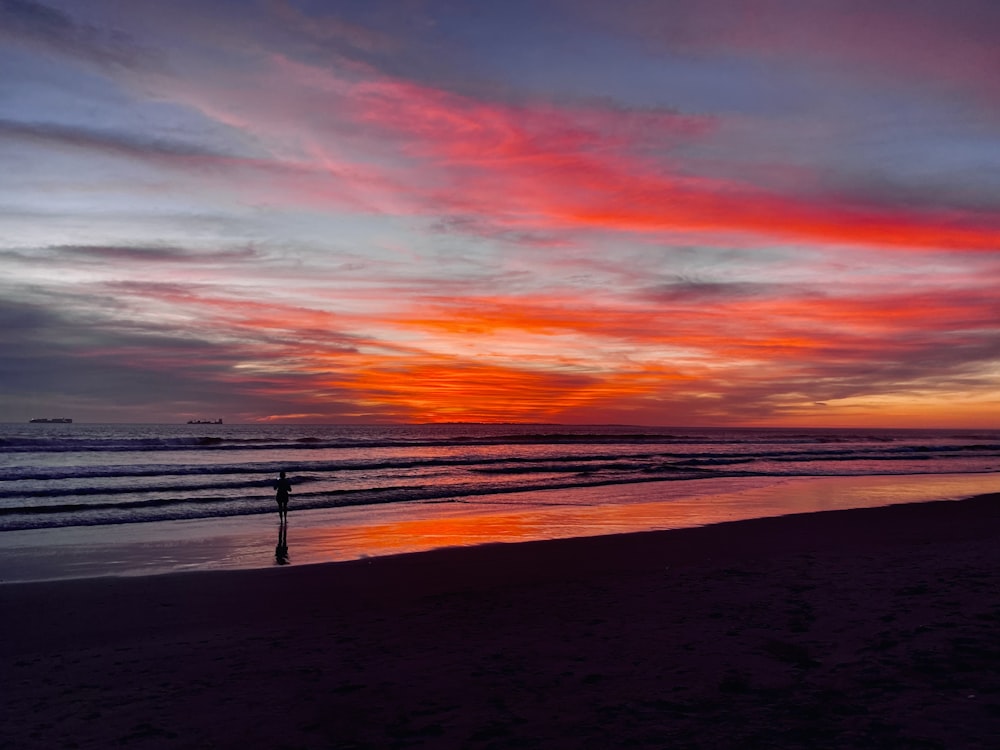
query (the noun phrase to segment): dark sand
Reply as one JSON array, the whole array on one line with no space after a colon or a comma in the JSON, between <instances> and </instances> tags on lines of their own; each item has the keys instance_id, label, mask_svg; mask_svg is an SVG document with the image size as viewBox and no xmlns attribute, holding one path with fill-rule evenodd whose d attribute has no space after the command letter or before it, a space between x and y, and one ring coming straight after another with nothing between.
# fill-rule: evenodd
<instances>
[{"instance_id":1,"label":"dark sand","mask_svg":"<svg viewBox=\"0 0 1000 750\"><path fill-rule=\"evenodd\" d=\"M595 748L995 748L1000 746L1000 494L967 500L791 516L676 531L457 549L357 562L262 570L0 585L2 699L1 748Z\"/></svg>"}]
</instances>

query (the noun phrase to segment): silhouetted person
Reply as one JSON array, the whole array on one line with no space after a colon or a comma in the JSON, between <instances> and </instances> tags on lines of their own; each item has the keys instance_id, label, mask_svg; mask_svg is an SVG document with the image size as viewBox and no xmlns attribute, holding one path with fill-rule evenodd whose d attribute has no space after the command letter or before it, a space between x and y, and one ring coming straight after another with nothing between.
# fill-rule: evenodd
<instances>
[{"instance_id":1,"label":"silhouetted person","mask_svg":"<svg viewBox=\"0 0 1000 750\"><path fill-rule=\"evenodd\" d=\"M284 471L281 471L274 485L276 490L276 499L278 506L279 520L283 522L287 522L287 512L289 497L291 490L291 482L287 479Z\"/></svg>"},{"instance_id":2,"label":"silhouetted person","mask_svg":"<svg viewBox=\"0 0 1000 750\"><path fill-rule=\"evenodd\" d=\"M277 564L281 565L290 564L287 540L287 524L282 522L279 526L279 536L275 551L275 557Z\"/></svg>"}]
</instances>

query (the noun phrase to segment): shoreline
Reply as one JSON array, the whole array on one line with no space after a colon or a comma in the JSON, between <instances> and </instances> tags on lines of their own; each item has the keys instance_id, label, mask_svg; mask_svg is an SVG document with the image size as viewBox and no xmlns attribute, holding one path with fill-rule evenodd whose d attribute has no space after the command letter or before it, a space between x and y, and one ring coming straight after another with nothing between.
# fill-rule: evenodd
<instances>
[{"instance_id":1,"label":"shoreline","mask_svg":"<svg viewBox=\"0 0 1000 750\"><path fill-rule=\"evenodd\" d=\"M286 539L293 567L445 548L685 528L796 513L961 498L1000 490L1000 473L984 474L761 478L731 478L693 482L660 482L515 493L460 502L391 504L296 512L293 506ZM280 529L272 514L206 519L0 532L0 584L107 576L140 576L215 570L261 569L273 567Z\"/></svg>"},{"instance_id":2,"label":"shoreline","mask_svg":"<svg viewBox=\"0 0 1000 750\"><path fill-rule=\"evenodd\" d=\"M1000 731L1000 493L966 499L789 515L676 530L446 549L320 565L141 577L109 577L0 586L0 603L11 616L0 651L11 699L0 748L97 747L126 744L131 747L576 748L637 747L988 748Z\"/></svg>"}]
</instances>

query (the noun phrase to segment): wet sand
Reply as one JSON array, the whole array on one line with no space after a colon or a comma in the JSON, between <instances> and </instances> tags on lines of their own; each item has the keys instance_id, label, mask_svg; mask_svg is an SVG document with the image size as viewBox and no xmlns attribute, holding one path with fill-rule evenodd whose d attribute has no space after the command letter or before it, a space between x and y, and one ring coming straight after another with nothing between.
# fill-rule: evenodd
<instances>
[{"instance_id":1,"label":"wet sand","mask_svg":"<svg viewBox=\"0 0 1000 750\"><path fill-rule=\"evenodd\" d=\"M655 482L546 490L466 498L457 502L401 503L309 510L292 509L286 540L293 565L339 562L460 546L535 541L686 528L754 518L969 497L976 494L1000 493L1000 473L976 474L722 478L683 482ZM113 575L142 576L213 570L243 570L273 567L279 532L276 514L254 515L0 532L0 584Z\"/></svg>"},{"instance_id":2,"label":"wet sand","mask_svg":"<svg viewBox=\"0 0 1000 750\"><path fill-rule=\"evenodd\" d=\"M0 655L6 716L0 727L0 747L265 748L993 748L1000 733L1000 494L965 500L786 516L681 530L453 549L324 565L2 585Z\"/></svg>"}]
</instances>

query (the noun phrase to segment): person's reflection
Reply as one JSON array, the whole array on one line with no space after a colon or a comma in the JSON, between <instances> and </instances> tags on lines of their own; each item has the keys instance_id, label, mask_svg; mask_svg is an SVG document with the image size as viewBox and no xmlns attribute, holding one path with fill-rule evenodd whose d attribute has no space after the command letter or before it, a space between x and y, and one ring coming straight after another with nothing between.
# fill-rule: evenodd
<instances>
[{"instance_id":1,"label":"person's reflection","mask_svg":"<svg viewBox=\"0 0 1000 750\"><path fill-rule=\"evenodd\" d=\"M287 538L287 522L282 522L279 526L279 532L278 541L275 550L275 555L276 563L280 565L285 565L290 563L289 556Z\"/></svg>"}]
</instances>

